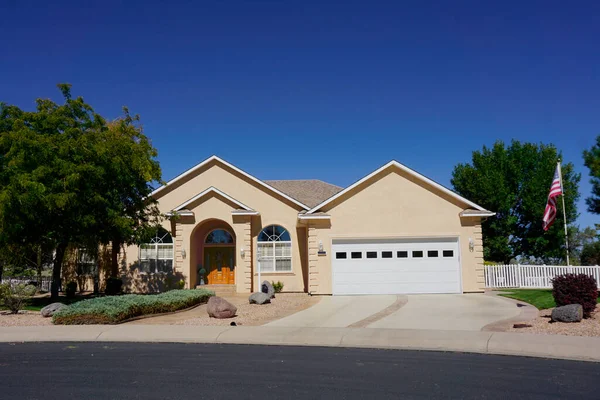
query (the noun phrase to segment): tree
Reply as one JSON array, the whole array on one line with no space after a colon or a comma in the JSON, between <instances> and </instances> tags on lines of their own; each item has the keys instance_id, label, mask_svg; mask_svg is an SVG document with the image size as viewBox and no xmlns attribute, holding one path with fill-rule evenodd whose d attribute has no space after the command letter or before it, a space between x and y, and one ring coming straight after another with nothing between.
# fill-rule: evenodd
<instances>
[{"instance_id":1,"label":"tree","mask_svg":"<svg viewBox=\"0 0 600 400\"><path fill-rule=\"evenodd\" d=\"M70 85L60 84L65 104L59 105L50 100L38 99L36 111L26 112L14 106L0 104L0 211L1 249L10 246L38 245L54 249L51 297L57 298L61 275L61 268L68 245L96 246L111 237L120 237L121 242L131 240L132 229L142 229L148 222L147 216L156 214L155 210L140 210L145 206L152 208L152 200L147 199L153 180L160 180L160 169L156 160L156 151L128 113L114 126L109 124L80 97L71 99Z\"/></svg>"},{"instance_id":2,"label":"tree","mask_svg":"<svg viewBox=\"0 0 600 400\"><path fill-rule=\"evenodd\" d=\"M124 107L124 116L108 124L108 128L105 134L105 138L98 150L100 156L104 163L105 173L104 187L101 192L105 193L106 210L102 210L102 229L99 233L99 239L102 243L111 245L111 266L110 275L115 278L118 274L118 256L122 245L138 242L148 227L157 225L160 221L161 216L157 206L157 201L150 195L153 189L150 182L161 182L161 170L157 159L157 152L143 132L139 116L131 116L129 110Z\"/></svg>"},{"instance_id":3,"label":"tree","mask_svg":"<svg viewBox=\"0 0 600 400\"><path fill-rule=\"evenodd\" d=\"M587 227L583 229L579 229L578 227L573 227L570 233L571 235L569 238L569 245L571 252L571 261L573 265L582 265L582 253L585 246L593 244L599 238L597 229L592 227Z\"/></svg>"},{"instance_id":4,"label":"tree","mask_svg":"<svg viewBox=\"0 0 600 400\"><path fill-rule=\"evenodd\" d=\"M581 265L590 266L600 265L600 241L584 244L581 254Z\"/></svg>"},{"instance_id":5,"label":"tree","mask_svg":"<svg viewBox=\"0 0 600 400\"><path fill-rule=\"evenodd\" d=\"M562 202L558 201L558 215L552 227L545 233L542 227L542 219L555 169L561 154L553 145L513 142L508 147L502 142L497 142L490 148L484 146L482 150L472 152L472 164L458 164L453 171L452 185L459 194L497 213L496 217L489 218L481 224L484 238L484 255L487 260L508 263L515 258L535 259L545 262L558 262L565 259L564 225L562 215ZM568 228L577 219L576 201L579 197L579 188L580 174L575 173L573 163L563 163L562 170Z\"/></svg>"},{"instance_id":6,"label":"tree","mask_svg":"<svg viewBox=\"0 0 600 400\"><path fill-rule=\"evenodd\" d=\"M583 155L584 159L584 165L589 169L591 178L590 182L592 185L592 195L585 200L591 213L600 214L600 134L596 139L596 144L592 146L589 150L584 151Z\"/></svg>"}]
</instances>

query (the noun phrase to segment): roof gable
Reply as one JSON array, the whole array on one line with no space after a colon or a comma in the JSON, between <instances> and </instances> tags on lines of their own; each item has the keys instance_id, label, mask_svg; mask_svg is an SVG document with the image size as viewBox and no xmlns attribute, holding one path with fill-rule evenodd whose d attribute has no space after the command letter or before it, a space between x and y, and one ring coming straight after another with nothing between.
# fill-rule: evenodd
<instances>
[{"instance_id":1,"label":"roof gable","mask_svg":"<svg viewBox=\"0 0 600 400\"><path fill-rule=\"evenodd\" d=\"M364 177L358 181L339 192L310 209L306 214L312 214L318 211L323 207L348 193L362 184L372 179L383 171L393 168L397 168L420 181L463 203L468 206L473 208L486 216L494 215L495 214L463 197L453 191L415 171L396 161L393 160Z\"/></svg>"},{"instance_id":2,"label":"roof gable","mask_svg":"<svg viewBox=\"0 0 600 400\"><path fill-rule=\"evenodd\" d=\"M247 211L255 211L249 207L237 200L218 189L212 186L199 193L173 209L173 211L179 211L186 208L190 204L208 194L213 193L219 195L224 198L228 200L232 203L236 205L241 209Z\"/></svg>"},{"instance_id":3,"label":"roof gable","mask_svg":"<svg viewBox=\"0 0 600 400\"><path fill-rule=\"evenodd\" d=\"M213 155L200 163L172 179L165 184L153 191L149 196L155 196L167 188L172 186L181 180L187 177L210 163L214 161L229 168L242 175L266 189L267 191L282 197L306 210L310 210L310 207L276 188L260 180L246 172L227 162L217 156Z\"/></svg>"}]
</instances>

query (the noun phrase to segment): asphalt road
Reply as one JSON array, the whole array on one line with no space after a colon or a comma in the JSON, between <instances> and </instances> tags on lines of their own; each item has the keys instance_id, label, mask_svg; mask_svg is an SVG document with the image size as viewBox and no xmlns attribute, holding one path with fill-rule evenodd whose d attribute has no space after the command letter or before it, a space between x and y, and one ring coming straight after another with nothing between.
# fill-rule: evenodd
<instances>
[{"instance_id":1,"label":"asphalt road","mask_svg":"<svg viewBox=\"0 0 600 400\"><path fill-rule=\"evenodd\" d=\"M255 399L362 399L460 398L465 399L600 399L600 364L570 361L468 354L365 349L183 344L103 343L26 343L22 344L0 344L0 399Z\"/></svg>"}]
</instances>

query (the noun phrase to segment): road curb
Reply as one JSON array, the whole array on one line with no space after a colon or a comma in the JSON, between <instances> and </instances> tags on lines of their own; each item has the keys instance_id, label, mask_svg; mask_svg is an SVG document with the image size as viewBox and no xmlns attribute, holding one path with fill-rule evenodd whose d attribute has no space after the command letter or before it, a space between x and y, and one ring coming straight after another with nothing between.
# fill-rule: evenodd
<instances>
[{"instance_id":1,"label":"road curb","mask_svg":"<svg viewBox=\"0 0 600 400\"><path fill-rule=\"evenodd\" d=\"M258 326L254 327L143 325L90 325L86 326L50 326L0 327L0 342L9 343L38 342L150 342L273 345L371 348L387 349L445 351L577 360L600 362L600 338L496 332L415 330L359 328L303 328Z\"/></svg>"}]
</instances>

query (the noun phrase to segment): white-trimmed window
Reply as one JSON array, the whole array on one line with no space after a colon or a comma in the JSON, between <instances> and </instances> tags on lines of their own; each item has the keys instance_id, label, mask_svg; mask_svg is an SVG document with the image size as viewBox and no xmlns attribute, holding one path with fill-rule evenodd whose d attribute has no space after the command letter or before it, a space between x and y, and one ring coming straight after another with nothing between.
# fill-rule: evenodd
<instances>
[{"instance_id":1,"label":"white-trimmed window","mask_svg":"<svg viewBox=\"0 0 600 400\"><path fill-rule=\"evenodd\" d=\"M172 236L169 232L162 228L157 231L155 236L147 243L140 245L139 268L140 272L152 273L156 273L160 272L165 273L169 273L173 271L174 248Z\"/></svg>"},{"instance_id":2,"label":"white-trimmed window","mask_svg":"<svg viewBox=\"0 0 600 400\"><path fill-rule=\"evenodd\" d=\"M80 276L86 275L87 276L92 276L96 275L97 269L97 265L96 258L88 251L84 248L79 248L77 251L77 274Z\"/></svg>"},{"instance_id":3,"label":"white-trimmed window","mask_svg":"<svg viewBox=\"0 0 600 400\"><path fill-rule=\"evenodd\" d=\"M257 253L258 259L258 266L261 272L292 272L292 257L291 250L292 246L291 237L288 231L284 228L278 225L270 225L262 230L258 237L258 249Z\"/></svg>"}]
</instances>

